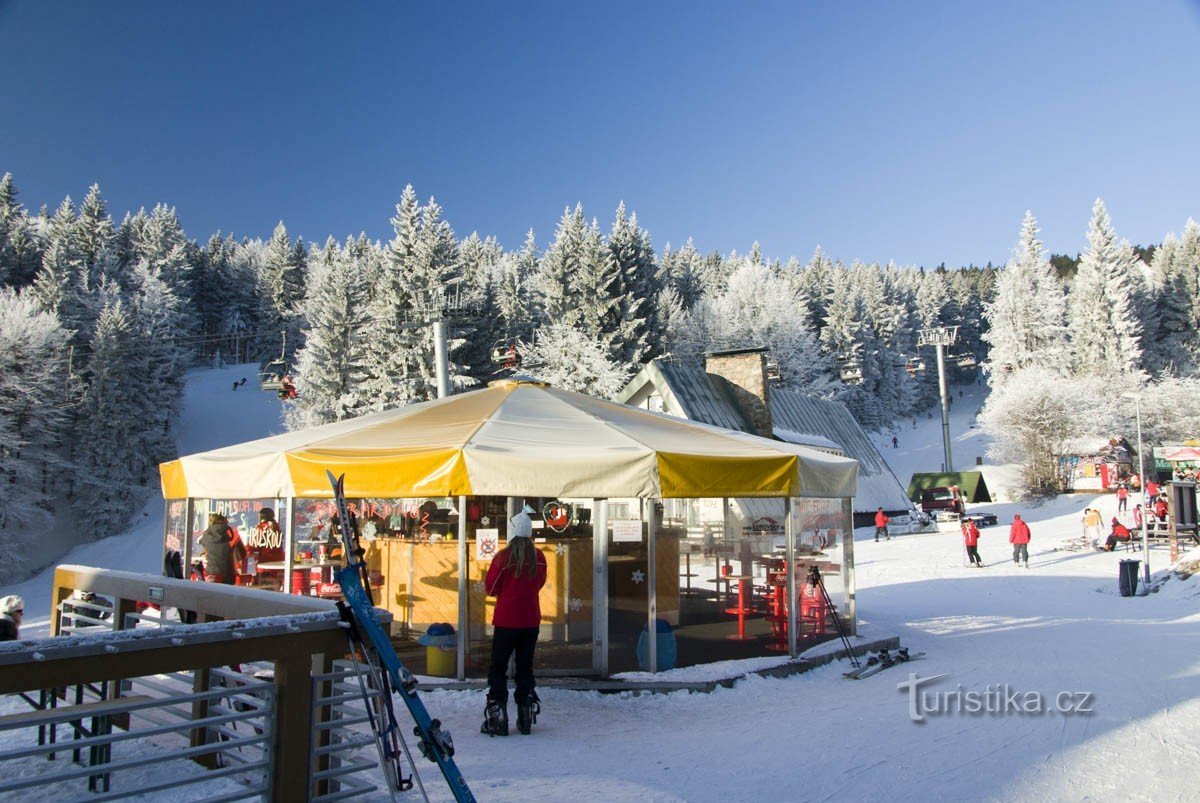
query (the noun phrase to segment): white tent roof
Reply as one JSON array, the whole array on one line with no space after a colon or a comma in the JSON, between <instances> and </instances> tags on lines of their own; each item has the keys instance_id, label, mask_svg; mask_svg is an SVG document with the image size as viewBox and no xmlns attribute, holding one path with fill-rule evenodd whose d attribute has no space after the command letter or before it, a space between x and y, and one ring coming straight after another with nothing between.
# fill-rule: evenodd
<instances>
[{"instance_id":1,"label":"white tent roof","mask_svg":"<svg viewBox=\"0 0 1200 803\"><path fill-rule=\"evenodd\" d=\"M457 495L580 497L853 497L858 462L804 447L644 411L531 382L505 380L481 390L180 458L160 466L164 497L228 498L329 497L325 469L345 474L348 496L387 498Z\"/></svg>"}]
</instances>

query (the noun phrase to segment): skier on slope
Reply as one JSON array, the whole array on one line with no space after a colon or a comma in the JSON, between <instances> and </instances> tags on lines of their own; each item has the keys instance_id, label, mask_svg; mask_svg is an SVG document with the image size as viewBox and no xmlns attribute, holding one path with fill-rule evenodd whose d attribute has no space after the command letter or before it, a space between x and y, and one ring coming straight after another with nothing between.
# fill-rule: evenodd
<instances>
[{"instance_id":1,"label":"skier on slope","mask_svg":"<svg viewBox=\"0 0 1200 803\"><path fill-rule=\"evenodd\" d=\"M1085 538L1088 544L1094 546L1099 543L1102 523L1102 517L1098 509L1089 507L1085 511L1082 519L1085 531Z\"/></svg>"},{"instance_id":2,"label":"skier on slope","mask_svg":"<svg viewBox=\"0 0 1200 803\"><path fill-rule=\"evenodd\" d=\"M974 520L968 520L962 524L962 530L967 554L972 566L982 568L983 564L977 548L980 534L977 524Z\"/></svg>"},{"instance_id":3,"label":"skier on slope","mask_svg":"<svg viewBox=\"0 0 1200 803\"><path fill-rule=\"evenodd\" d=\"M1020 514L1014 514L1013 520L1010 530L1010 542L1013 546L1013 562L1019 565L1023 562L1024 567L1028 569L1028 545L1031 539L1030 530L1026 522L1021 519Z\"/></svg>"},{"instance_id":4,"label":"skier on slope","mask_svg":"<svg viewBox=\"0 0 1200 803\"><path fill-rule=\"evenodd\" d=\"M890 540L890 534L888 528L889 518L884 511L882 507L879 507L875 516L875 541L878 542L882 533L886 540Z\"/></svg>"},{"instance_id":5,"label":"skier on slope","mask_svg":"<svg viewBox=\"0 0 1200 803\"><path fill-rule=\"evenodd\" d=\"M547 568L545 556L532 544L532 521L524 509L509 520L508 545L494 556L488 569L485 584L487 595L497 597L493 620L494 630L485 720L480 732L490 735L508 736L507 700L508 696L506 672L510 656L516 654L514 697L518 706L518 731L527 735L540 710L533 671L533 660L540 622L539 591L546 582Z\"/></svg>"}]
</instances>

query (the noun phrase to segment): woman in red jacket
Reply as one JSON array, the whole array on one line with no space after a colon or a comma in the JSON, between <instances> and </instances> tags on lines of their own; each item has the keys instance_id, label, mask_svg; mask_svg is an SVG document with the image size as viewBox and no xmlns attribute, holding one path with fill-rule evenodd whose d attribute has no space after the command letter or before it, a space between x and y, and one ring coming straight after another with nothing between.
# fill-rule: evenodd
<instances>
[{"instance_id":1,"label":"woman in red jacket","mask_svg":"<svg viewBox=\"0 0 1200 803\"><path fill-rule=\"evenodd\" d=\"M508 545L493 558L487 573L485 584L487 594L497 598L493 619L494 630L490 671L488 676L489 690L484 722L481 732L490 735L508 735L506 671L510 657L516 651L514 697L518 707L518 730L527 735L540 710L533 673L533 658L541 620L538 594L546 580L547 568L545 556L532 544L532 523L527 513L523 511L509 519Z\"/></svg>"}]
</instances>

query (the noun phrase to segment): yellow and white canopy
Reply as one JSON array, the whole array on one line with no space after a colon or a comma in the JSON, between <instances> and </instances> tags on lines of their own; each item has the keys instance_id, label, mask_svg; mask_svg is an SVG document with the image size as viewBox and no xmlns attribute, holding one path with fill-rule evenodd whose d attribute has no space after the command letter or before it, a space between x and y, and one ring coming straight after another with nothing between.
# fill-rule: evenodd
<instances>
[{"instance_id":1,"label":"yellow and white canopy","mask_svg":"<svg viewBox=\"0 0 1200 803\"><path fill-rule=\"evenodd\" d=\"M345 473L347 496L378 498L471 495L616 498L811 497L853 497L858 462L804 447L658 414L529 381L502 380L480 390L180 458L160 465L164 498L230 498L327 497L332 494L324 472Z\"/></svg>"}]
</instances>

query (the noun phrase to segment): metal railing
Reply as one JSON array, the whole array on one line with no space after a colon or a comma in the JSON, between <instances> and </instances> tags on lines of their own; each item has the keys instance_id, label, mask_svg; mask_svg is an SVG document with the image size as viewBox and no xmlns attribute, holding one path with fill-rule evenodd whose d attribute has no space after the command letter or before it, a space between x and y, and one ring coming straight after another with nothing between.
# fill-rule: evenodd
<instances>
[{"instance_id":1,"label":"metal railing","mask_svg":"<svg viewBox=\"0 0 1200 803\"><path fill-rule=\"evenodd\" d=\"M191 799L225 800L337 801L374 791L381 774L355 667L345 659L347 643L332 603L276 593L79 567L60 567L56 572L52 629L63 637L0 644L0 799L15 794L58 800L106 800L135 796L161 800L166 791L189 785ZM173 618L144 608L143 599L195 612L198 625L176 624Z\"/></svg>"}]
</instances>

